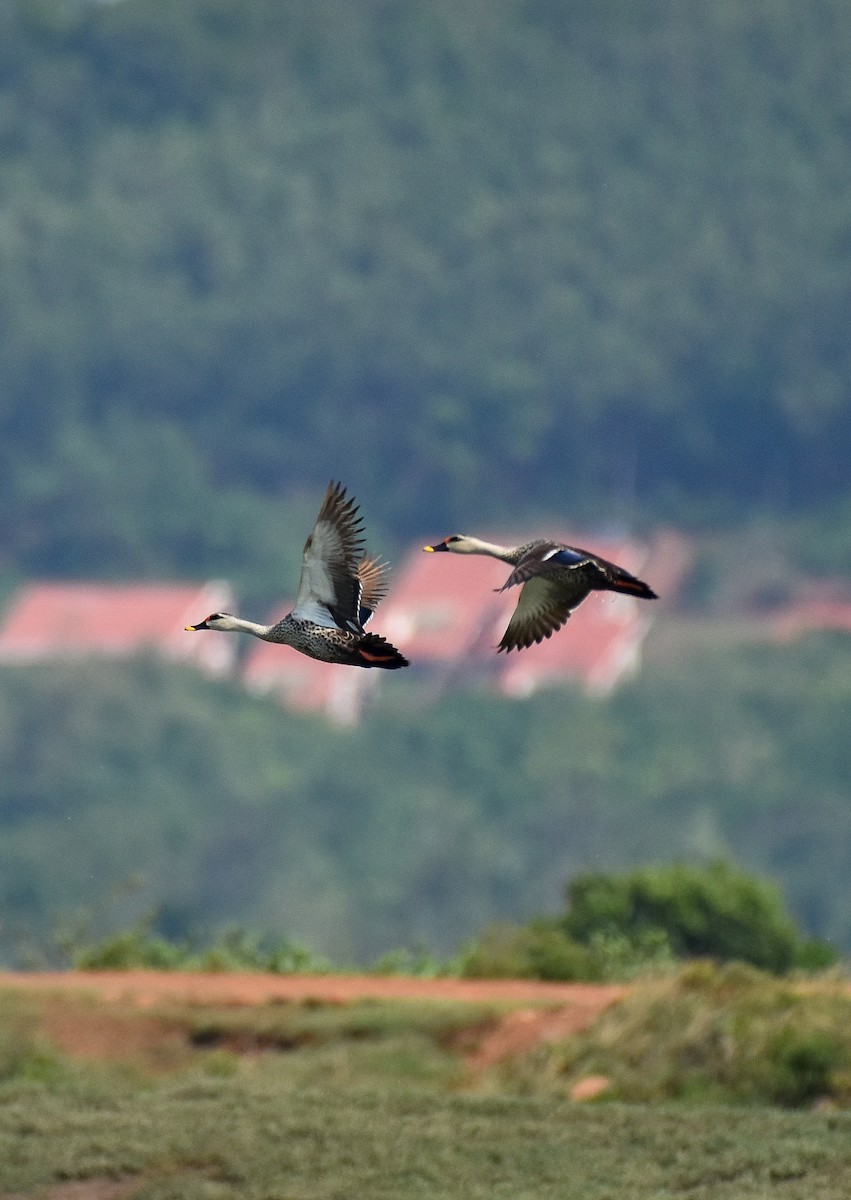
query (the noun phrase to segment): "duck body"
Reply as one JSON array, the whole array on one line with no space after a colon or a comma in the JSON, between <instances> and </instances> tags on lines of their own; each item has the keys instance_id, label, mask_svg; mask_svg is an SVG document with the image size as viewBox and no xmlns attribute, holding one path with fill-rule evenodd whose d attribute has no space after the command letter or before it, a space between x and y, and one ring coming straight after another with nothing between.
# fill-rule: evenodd
<instances>
[{"instance_id":1,"label":"duck body","mask_svg":"<svg viewBox=\"0 0 851 1200\"><path fill-rule=\"evenodd\" d=\"M263 625L226 613L214 613L195 625L185 627L190 631L213 630L228 632L244 632L268 642L286 645L318 661L369 668L398 669L409 665L403 655L380 635L368 632L364 628L386 591L387 564L363 555L362 524L355 501L346 497L345 487L332 481L327 490L314 527L304 546L299 591L293 610L274 625Z\"/></svg>"},{"instance_id":2,"label":"duck body","mask_svg":"<svg viewBox=\"0 0 851 1200\"><path fill-rule=\"evenodd\" d=\"M657 596L648 585L621 567L588 551L549 539L537 539L515 547L508 547L464 535L453 535L432 546L423 547L425 551L484 555L496 558L512 566L513 570L499 592L514 586L521 586L520 598L498 648L498 652L525 648L549 637L565 623L574 609L594 590L609 590L643 599L653 599Z\"/></svg>"},{"instance_id":3,"label":"duck body","mask_svg":"<svg viewBox=\"0 0 851 1200\"><path fill-rule=\"evenodd\" d=\"M358 634L351 631L319 624L296 616L295 610L275 624L267 626L244 620L229 614L212 614L199 624L185 628L195 631L208 629L230 632L245 632L265 641L289 646L307 656L323 662L364 667L382 667L386 669L397 669L409 664L399 651L378 634L364 631Z\"/></svg>"}]
</instances>

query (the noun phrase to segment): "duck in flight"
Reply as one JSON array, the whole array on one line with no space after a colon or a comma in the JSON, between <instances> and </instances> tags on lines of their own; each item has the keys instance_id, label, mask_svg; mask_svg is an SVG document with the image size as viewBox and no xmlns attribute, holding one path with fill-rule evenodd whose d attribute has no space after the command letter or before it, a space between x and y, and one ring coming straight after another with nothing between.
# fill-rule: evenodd
<instances>
[{"instance_id":1,"label":"duck in flight","mask_svg":"<svg viewBox=\"0 0 851 1200\"><path fill-rule=\"evenodd\" d=\"M266 626L224 613L213 613L195 625L186 626L187 631L213 630L246 632L267 642L285 644L318 661L370 668L397 669L410 665L398 650L378 634L366 632L364 628L386 591L387 564L365 556L362 523L354 498L347 498L344 486L330 482L313 529L304 546L299 590L293 610L275 625Z\"/></svg>"},{"instance_id":2,"label":"duck in flight","mask_svg":"<svg viewBox=\"0 0 851 1200\"><path fill-rule=\"evenodd\" d=\"M463 535L453 535L436 544L423 547L424 551L491 556L509 564L514 568L499 592L520 584L521 590L517 605L498 647L498 652L525 648L548 638L564 624L574 609L594 590L609 590L645 599L656 599L656 594L648 585L617 565L587 551L554 541L538 539L516 547L508 547Z\"/></svg>"}]
</instances>

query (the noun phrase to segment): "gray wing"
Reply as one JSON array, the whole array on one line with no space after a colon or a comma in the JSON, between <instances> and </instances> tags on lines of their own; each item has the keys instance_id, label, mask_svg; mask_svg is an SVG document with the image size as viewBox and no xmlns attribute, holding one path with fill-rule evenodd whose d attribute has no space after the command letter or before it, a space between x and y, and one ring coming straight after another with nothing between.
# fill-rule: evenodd
<instances>
[{"instance_id":1,"label":"gray wing","mask_svg":"<svg viewBox=\"0 0 851 1200\"><path fill-rule=\"evenodd\" d=\"M579 568L587 570L594 560L594 556L585 551L556 542L545 540L537 540L523 547L520 551L513 570L500 591L524 583L537 576L573 571Z\"/></svg>"},{"instance_id":2,"label":"gray wing","mask_svg":"<svg viewBox=\"0 0 851 1200\"><path fill-rule=\"evenodd\" d=\"M362 522L354 498L347 498L344 486L332 481L327 490L314 527L304 546L299 590L293 612L293 616L328 627L336 627L358 633L363 632L359 614L363 584L358 575L358 564L363 552Z\"/></svg>"},{"instance_id":3,"label":"gray wing","mask_svg":"<svg viewBox=\"0 0 851 1200\"><path fill-rule=\"evenodd\" d=\"M541 642L562 627L572 612L589 593L591 589L581 575L563 570L559 575L537 575L523 584L519 600L497 650L509 652L514 649L522 649Z\"/></svg>"},{"instance_id":4,"label":"gray wing","mask_svg":"<svg viewBox=\"0 0 851 1200\"><path fill-rule=\"evenodd\" d=\"M385 596L388 588L388 580L389 564L381 561L376 557L362 559L359 563L357 569L357 576L361 584L362 589L360 604L359 618L362 626L366 626L378 605Z\"/></svg>"}]
</instances>

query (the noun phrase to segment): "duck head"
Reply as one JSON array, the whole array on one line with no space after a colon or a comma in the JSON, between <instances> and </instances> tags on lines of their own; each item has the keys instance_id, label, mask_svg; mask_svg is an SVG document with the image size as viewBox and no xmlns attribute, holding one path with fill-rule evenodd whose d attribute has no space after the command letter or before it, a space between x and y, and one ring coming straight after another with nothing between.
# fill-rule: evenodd
<instances>
[{"instance_id":1,"label":"duck head","mask_svg":"<svg viewBox=\"0 0 851 1200\"><path fill-rule=\"evenodd\" d=\"M480 553L479 543L474 539L461 535L452 535L433 545L427 545L423 547L424 552Z\"/></svg>"},{"instance_id":2,"label":"duck head","mask_svg":"<svg viewBox=\"0 0 851 1200\"><path fill-rule=\"evenodd\" d=\"M190 625L185 627L186 631L214 630L235 631L239 628L234 617L229 614L214 613L195 625Z\"/></svg>"}]
</instances>

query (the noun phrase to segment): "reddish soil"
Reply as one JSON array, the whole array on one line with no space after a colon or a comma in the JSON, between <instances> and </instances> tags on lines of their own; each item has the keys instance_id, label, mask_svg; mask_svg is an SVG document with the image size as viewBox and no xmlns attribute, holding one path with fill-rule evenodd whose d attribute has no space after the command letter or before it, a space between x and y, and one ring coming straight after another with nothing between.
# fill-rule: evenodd
<instances>
[{"instance_id":1,"label":"reddish soil","mask_svg":"<svg viewBox=\"0 0 851 1200\"><path fill-rule=\"evenodd\" d=\"M485 1005L506 1005L506 1014L486 1023L466 1059L472 1071L484 1070L507 1057L525 1053L540 1042L570 1036L588 1027L606 1008L626 994L624 986L505 980L422 979L398 976L286 976L251 974L166 972L110 972L0 973L0 988L35 993L47 1001L45 1013L49 1034L66 1052L82 1057L109 1059L137 1051L167 1067L181 1053L181 1035L151 1013L130 1014L172 1001L201 1006L240 1006L309 1001L344 1004L363 999L442 1000ZM111 1013L101 1005L90 1008L57 1004L62 995L71 994L121 1006Z\"/></svg>"},{"instance_id":2,"label":"reddish soil","mask_svg":"<svg viewBox=\"0 0 851 1200\"><path fill-rule=\"evenodd\" d=\"M91 972L64 972L0 973L0 988L26 991L87 993L107 1001L126 1001L145 1008L169 999L206 1005L252 1005L276 1001L301 1001L313 999L324 1002L348 1003L364 998L387 999L444 1000L474 1003L534 1004L579 1006L591 1009L596 1014L626 993L623 986L507 980L424 979L400 976L281 975L139 971Z\"/></svg>"}]
</instances>

